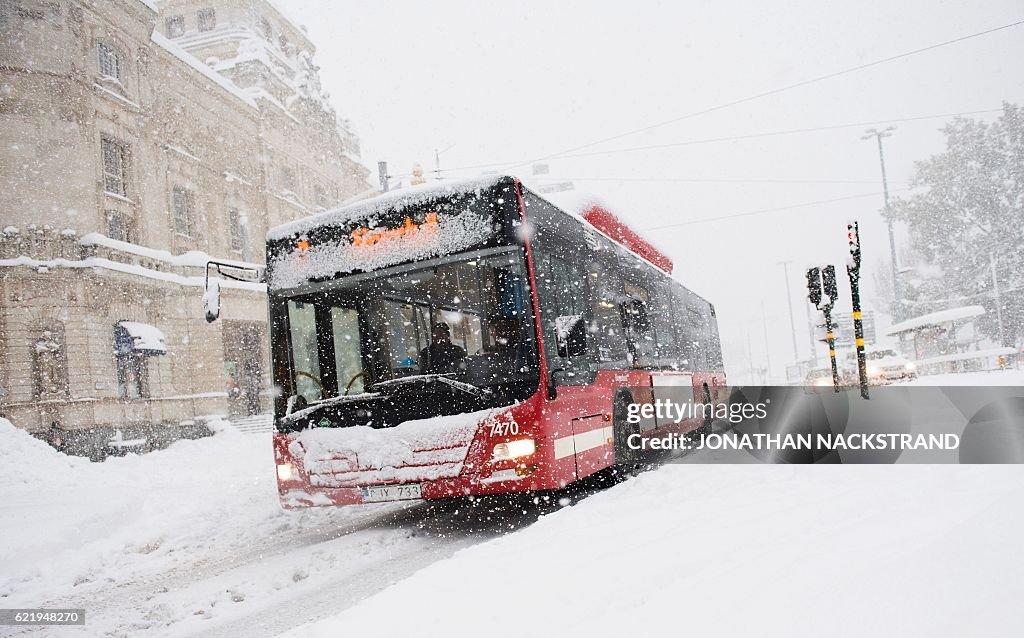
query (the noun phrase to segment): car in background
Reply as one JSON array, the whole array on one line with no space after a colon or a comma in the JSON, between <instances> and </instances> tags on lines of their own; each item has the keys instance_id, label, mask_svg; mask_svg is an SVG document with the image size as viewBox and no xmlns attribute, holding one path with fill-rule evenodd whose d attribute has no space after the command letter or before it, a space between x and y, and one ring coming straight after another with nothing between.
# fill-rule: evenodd
<instances>
[{"instance_id":1,"label":"car in background","mask_svg":"<svg viewBox=\"0 0 1024 638\"><path fill-rule=\"evenodd\" d=\"M917 379L916 365L891 348L880 348L865 352L866 368L869 384L877 385L899 381ZM846 354L843 369L843 377L853 383L859 383L859 375L855 350Z\"/></svg>"},{"instance_id":2,"label":"car in background","mask_svg":"<svg viewBox=\"0 0 1024 638\"><path fill-rule=\"evenodd\" d=\"M828 392L833 392L833 385L832 372L830 367L826 368L815 368L809 371L806 376L804 382L805 392L817 394ZM841 389L845 385L843 376L841 374L840 379L840 385Z\"/></svg>"}]
</instances>

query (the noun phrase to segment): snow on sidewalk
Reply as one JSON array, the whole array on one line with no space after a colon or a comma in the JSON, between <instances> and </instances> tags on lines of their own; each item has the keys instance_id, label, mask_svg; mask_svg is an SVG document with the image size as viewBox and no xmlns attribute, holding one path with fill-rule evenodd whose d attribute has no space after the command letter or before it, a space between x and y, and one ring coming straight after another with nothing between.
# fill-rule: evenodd
<instances>
[{"instance_id":1,"label":"snow on sidewalk","mask_svg":"<svg viewBox=\"0 0 1024 638\"><path fill-rule=\"evenodd\" d=\"M303 597L341 572L403 553L411 532L400 528L361 531L383 514L396 509L394 505L285 512L278 503L271 443L266 437L245 435L228 426L207 439L178 441L165 450L96 463L64 455L0 418L0 571L0 607L86 607L87 627L61 629L69 635L166 635L197 631L253 613L289 596ZM345 543L324 548L348 533Z\"/></svg>"},{"instance_id":2,"label":"snow on sidewalk","mask_svg":"<svg viewBox=\"0 0 1024 638\"><path fill-rule=\"evenodd\" d=\"M927 375L922 375L911 381L901 382L905 385L928 386L1024 386L1024 369L1011 369L1004 370L981 371Z\"/></svg>"},{"instance_id":3,"label":"snow on sidewalk","mask_svg":"<svg viewBox=\"0 0 1024 638\"><path fill-rule=\"evenodd\" d=\"M670 465L550 515L521 532L472 547L435 564L338 615L284 634L290 638L347 635L397 636L524 635L571 636L722 635L939 636L1019 636L1022 630L1018 604L1024 595L1024 557L1019 550L1020 530L1024 528L1024 468L1017 466L872 466Z\"/></svg>"}]
</instances>

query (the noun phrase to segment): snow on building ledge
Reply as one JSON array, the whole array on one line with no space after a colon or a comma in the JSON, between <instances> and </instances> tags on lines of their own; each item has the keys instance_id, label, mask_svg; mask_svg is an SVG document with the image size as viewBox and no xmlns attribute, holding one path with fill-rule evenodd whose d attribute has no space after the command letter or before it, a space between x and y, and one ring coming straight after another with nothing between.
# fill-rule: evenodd
<instances>
[{"instance_id":1,"label":"snow on building ledge","mask_svg":"<svg viewBox=\"0 0 1024 638\"><path fill-rule=\"evenodd\" d=\"M150 248L110 238L98 233L90 233L81 237L78 241L83 247L101 246L109 249L131 254L179 267L198 267L205 268L208 261L215 260L243 268L262 268L260 264L238 260L215 258L202 251L189 251L178 255L174 255L168 251Z\"/></svg>"},{"instance_id":2,"label":"snow on building ledge","mask_svg":"<svg viewBox=\"0 0 1024 638\"><path fill-rule=\"evenodd\" d=\"M156 44L216 84L253 109L258 110L258 106L252 98L241 90L232 82L207 66L186 51L176 43L170 40L160 33L154 30L151 36L152 42Z\"/></svg>"},{"instance_id":3,"label":"snow on building ledge","mask_svg":"<svg viewBox=\"0 0 1024 638\"><path fill-rule=\"evenodd\" d=\"M216 258L200 251L191 251L178 255L112 239L98 233L90 233L80 237L73 229L57 230L47 226L40 228L33 225L24 230L7 226L0 234L0 268L30 267L42 273L57 269L90 269L97 268L181 286L204 287L206 263L212 259L242 268L261 269L263 265L237 260ZM222 280L221 285L226 288L265 292L266 288L262 283L244 281Z\"/></svg>"}]
</instances>

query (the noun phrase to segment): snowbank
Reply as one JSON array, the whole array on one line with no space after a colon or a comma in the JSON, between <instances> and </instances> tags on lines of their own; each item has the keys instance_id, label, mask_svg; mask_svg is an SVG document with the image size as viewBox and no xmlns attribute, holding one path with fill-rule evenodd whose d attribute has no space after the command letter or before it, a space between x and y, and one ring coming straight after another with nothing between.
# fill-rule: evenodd
<instances>
[{"instance_id":1,"label":"snowbank","mask_svg":"<svg viewBox=\"0 0 1024 638\"><path fill-rule=\"evenodd\" d=\"M1018 607L1024 592L1024 559L1017 549L1024 518L1024 469L1019 466L803 466L673 465L651 472L550 515L525 530L466 550L434 564L335 617L288 632L289 637L364 635L386 637L467 635L484 629L488 636L657 636L674 634L785 636L1019 635Z\"/></svg>"},{"instance_id":2,"label":"snowbank","mask_svg":"<svg viewBox=\"0 0 1024 638\"><path fill-rule=\"evenodd\" d=\"M309 544L312 538L332 538L330 532L344 522L381 512L386 506L352 509L323 508L313 511L283 512L277 494L270 435L240 434L232 427L219 427L217 436L176 442L164 450L95 463L61 454L0 418L0 578L0 599L5 607L87 607L87 627L60 632L69 635L165 635L190 628L194 633L214 623L242 615L303 587L316 587L330 576L330 565L320 565L314 555L272 562L272 557ZM403 530L382 530L359 543L363 554L375 543L409 535ZM353 556L350 562L361 565L379 554L370 554L360 562ZM252 570L240 575L232 568L250 565Z\"/></svg>"},{"instance_id":3,"label":"snowbank","mask_svg":"<svg viewBox=\"0 0 1024 638\"><path fill-rule=\"evenodd\" d=\"M981 387L1000 386L1024 386L1024 369L1010 369L1006 370L999 370L922 375L912 380L899 382L903 385L932 386L940 387L945 386L977 386Z\"/></svg>"},{"instance_id":4,"label":"snowbank","mask_svg":"<svg viewBox=\"0 0 1024 638\"><path fill-rule=\"evenodd\" d=\"M12 424L6 419L0 416L0 485L11 487L17 485L34 486L58 484L64 481L69 473L90 464L87 459L65 455L57 451L51 446Z\"/></svg>"}]
</instances>

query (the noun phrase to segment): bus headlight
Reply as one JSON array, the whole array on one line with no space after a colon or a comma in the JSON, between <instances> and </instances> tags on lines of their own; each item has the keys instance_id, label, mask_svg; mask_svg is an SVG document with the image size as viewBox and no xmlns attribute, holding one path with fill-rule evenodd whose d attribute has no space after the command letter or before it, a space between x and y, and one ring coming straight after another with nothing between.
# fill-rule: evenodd
<instances>
[{"instance_id":1,"label":"bus headlight","mask_svg":"<svg viewBox=\"0 0 1024 638\"><path fill-rule=\"evenodd\" d=\"M529 456L535 454L536 448L534 439L522 439L518 440L500 443L494 446L492 457L492 461L501 461Z\"/></svg>"},{"instance_id":2,"label":"bus headlight","mask_svg":"<svg viewBox=\"0 0 1024 638\"><path fill-rule=\"evenodd\" d=\"M297 473L294 466L291 463L277 464L277 476L279 481L288 481L297 478Z\"/></svg>"},{"instance_id":3,"label":"bus headlight","mask_svg":"<svg viewBox=\"0 0 1024 638\"><path fill-rule=\"evenodd\" d=\"M912 362L909 362L904 365L906 371L911 372L917 371L916 370L916 364Z\"/></svg>"}]
</instances>

